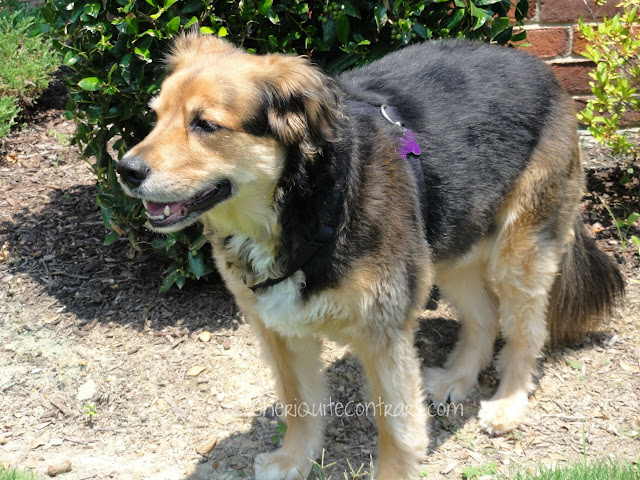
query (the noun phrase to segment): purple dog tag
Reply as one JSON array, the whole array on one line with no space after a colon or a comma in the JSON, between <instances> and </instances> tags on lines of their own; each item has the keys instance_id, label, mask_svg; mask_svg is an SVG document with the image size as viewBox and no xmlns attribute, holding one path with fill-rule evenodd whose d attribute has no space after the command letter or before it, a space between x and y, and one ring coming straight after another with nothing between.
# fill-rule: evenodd
<instances>
[{"instance_id":1,"label":"purple dog tag","mask_svg":"<svg viewBox=\"0 0 640 480\"><path fill-rule=\"evenodd\" d=\"M412 131L407 129L404 134L404 136L401 140L400 145L398 152L401 157L406 159L408 154L412 153L418 157L421 153L421 149L419 145L416 141L414 135Z\"/></svg>"}]
</instances>

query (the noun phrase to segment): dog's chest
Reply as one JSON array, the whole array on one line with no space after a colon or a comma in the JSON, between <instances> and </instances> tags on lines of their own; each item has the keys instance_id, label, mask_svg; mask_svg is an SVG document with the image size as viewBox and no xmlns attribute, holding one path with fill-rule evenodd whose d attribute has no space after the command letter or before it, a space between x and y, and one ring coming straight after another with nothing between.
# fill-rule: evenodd
<instances>
[{"instance_id":1,"label":"dog's chest","mask_svg":"<svg viewBox=\"0 0 640 480\"><path fill-rule=\"evenodd\" d=\"M300 270L290 277L275 285L261 289L254 293L249 287L270 278L276 278L281 275L281 269L274 258L272 251L268 245L261 245L246 237L234 236L230 237L212 239L212 243L216 264L227 286L234 296L239 306L245 313L258 315L268 328L286 336L301 336L317 333L322 323L328 319L346 317L345 309L333 291L328 290L304 299L301 293L305 283L304 273Z\"/></svg>"}]
</instances>

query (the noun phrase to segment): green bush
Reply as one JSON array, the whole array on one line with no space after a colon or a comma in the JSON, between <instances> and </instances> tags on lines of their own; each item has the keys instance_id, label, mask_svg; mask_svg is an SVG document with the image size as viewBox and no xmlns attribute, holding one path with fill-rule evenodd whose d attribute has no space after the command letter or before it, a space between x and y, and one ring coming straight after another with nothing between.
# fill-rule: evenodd
<instances>
[{"instance_id":1,"label":"green bush","mask_svg":"<svg viewBox=\"0 0 640 480\"><path fill-rule=\"evenodd\" d=\"M43 20L39 11L17 1L17 0L0 2L0 78L0 138L4 137L10 129L21 108L30 105L48 85L50 75L59 65L58 56L51 50L51 41L42 37L39 33L39 27L43 25Z\"/></svg>"},{"instance_id":2,"label":"green bush","mask_svg":"<svg viewBox=\"0 0 640 480\"><path fill-rule=\"evenodd\" d=\"M590 85L595 98L589 100L584 110L578 114L578 118L587 125L596 140L612 149L612 153L625 155L630 159L626 174L622 179L623 184L630 181L630 175L638 175L638 161L640 157L640 147L637 133L633 136L621 129L626 114L631 111L640 112L640 99L637 88L640 83L640 0L622 0L619 4L623 11L610 18L606 18L594 27L581 21L579 25L580 31L587 40L586 52L581 54L596 63L596 69L589 74L593 80ZM628 236L629 230L640 217L639 211L632 211L624 218L616 218L609 206L605 205L617 228L623 250L631 242L636 245L640 254L640 238L634 235ZM637 205L640 209L640 192Z\"/></svg>"},{"instance_id":3,"label":"green bush","mask_svg":"<svg viewBox=\"0 0 640 480\"><path fill-rule=\"evenodd\" d=\"M146 104L158 90L163 76L162 57L170 37L197 24L201 32L221 36L253 53L283 52L309 55L315 62L331 74L371 61L406 44L432 38L460 36L503 44L524 38L524 32L516 34L506 12L513 7L516 21L521 22L528 11L528 0L518 0L514 8L508 0L472 0L380 1L346 0L342 1L256 0L210 2L205 0L107 0L84 2L50 0L42 11L57 40L55 46L73 72L67 81L70 89L69 116L75 118L78 127L75 139L85 158L95 157L94 167L98 180L97 201L109 231L105 243L111 243L126 235L136 247L146 243L143 228L144 221L141 203L125 196L117 183L114 171L115 157L119 157L149 132L152 120ZM199 278L212 270L210 256L203 253L204 240L199 229L194 227L185 231L154 239L150 244L157 251L175 259L160 290L166 290L174 283L181 287L187 278Z\"/></svg>"},{"instance_id":4,"label":"green bush","mask_svg":"<svg viewBox=\"0 0 640 480\"><path fill-rule=\"evenodd\" d=\"M15 119L20 110L17 104L17 100L15 98L8 96L0 97L0 139L7 135L11 128L11 126L15 124Z\"/></svg>"}]
</instances>

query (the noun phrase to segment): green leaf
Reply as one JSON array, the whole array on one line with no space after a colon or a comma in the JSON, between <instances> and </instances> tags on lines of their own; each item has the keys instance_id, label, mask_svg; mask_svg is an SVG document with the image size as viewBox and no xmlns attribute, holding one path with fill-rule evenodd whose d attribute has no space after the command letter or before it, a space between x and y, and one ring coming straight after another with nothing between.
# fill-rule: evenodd
<instances>
[{"instance_id":1,"label":"green leaf","mask_svg":"<svg viewBox=\"0 0 640 480\"><path fill-rule=\"evenodd\" d=\"M165 27L167 34L172 35L176 33L179 29L180 25L180 16L176 16L170 20L165 26Z\"/></svg>"},{"instance_id":2,"label":"green leaf","mask_svg":"<svg viewBox=\"0 0 640 480\"><path fill-rule=\"evenodd\" d=\"M229 34L228 33L227 29L223 26L221 27L220 27L217 33L218 37L225 37Z\"/></svg>"},{"instance_id":3,"label":"green leaf","mask_svg":"<svg viewBox=\"0 0 640 480\"><path fill-rule=\"evenodd\" d=\"M336 57L325 66L326 71L331 74L336 74L341 72L345 70L357 62L360 58L360 56L356 54L343 54L343 55Z\"/></svg>"},{"instance_id":4,"label":"green leaf","mask_svg":"<svg viewBox=\"0 0 640 480\"><path fill-rule=\"evenodd\" d=\"M87 15L91 17L97 17L100 11L101 5L99 2L92 2L84 5L83 12Z\"/></svg>"},{"instance_id":5,"label":"green leaf","mask_svg":"<svg viewBox=\"0 0 640 480\"><path fill-rule=\"evenodd\" d=\"M112 230L107 236L104 241L104 246L108 246L113 244L115 242L120 238L120 235L116 232Z\"/></svg>"},{"instance_id":6,"label":"green leaf","mask_svg":"<svg viewBox=\"0 0 640 480\"><path fill-rule=\"evenodd\" d=\"M476 30L485 24L487 20L491 20L492 17L486 11L475 6L473 2L469 3L470 12L471 16L476 19L472 27L472 30Z\"/></svg>"},{"instance_id":7,"label":"green leaf","mask_svg":"<svg viewBox=\"0 0 640 480\"><path fill-rule=\"evenodd\" d=\"M387 8L383 4L379 3L374 9L374 15L378 32L380 32L385 25L388 21Z\"/></svg>"},{"instance_id":8,"label":"green leaf","mask_svg":"<svg viewBox=\"0 0 640 480\"><path fill-rule=\"evenodd\" d=\"M519 0L516 6L515 14L515 18L518 23L522 22L524 21L529 9L529 0Z\"/></svg>"},{"instance_id":9,"label":"green leaf","mask_svg":"<svg viewBox=\"0 0 640 480\"><path fill-rule=\"evenodd\" d=\"M192 16L185 25L184 28L187 29L193 25L198 23L198 19L196 16Z\"/></svg>"},{"instance_id":10,"label":"green leaf","mask_svg":"<svg viewBox=\"0 0 640 480\"><path fill-rule=\"evenodd\" d=\"M200 279L205 273L207 269L204 257L201 251L198 251L196 255L193 254L193 250L189 250L188 255L188 260L191 270L197 279Z\"/></svg>"},{"instance_id":11,"label":"green leaf","mask_svg":"<svg viewBox=\"0 0 640 480\"><path fill-rule=\"evenodd\" d=\"M65 54L65 55L63 59L63 65L68 66L70 66L75 64L82 58L74 52L70 51Z\"/></svg>"},{"instance_id":12,"label":"green leaf","mask_svg":"<svg viewBox=\"0 0 640 480\"><path fill-rule=\"evenodd\" d=\"M159 288L159 293L166 293L178 280L180 273L176 270L174 270L165 277L160 287Z\"/></svg>"},{"instance_id":13,"label":"green leaf","mask_svg":"<svg viewBox=\"0 0 640 480\"><path fill-rule=\"evenodd\" d=\"M338 39L341 43L345 44L349 41L350 26L349 21L347 17L344 13L340 13L336 20L336 31Z\"/></svg>"},{"instance_id":14,"label":"green leaf","mask_svg":"<svg viewBox=\"0 0 640 480\"><path fill-rule=\"evenodd\" d=\"M341 8L344 13L349 16L361 19L360 11L358 9L351 1L347 0L342 0L341 4Z\"/></svg>"},{"instance_id":15,"label":"green leaf","mask_svg":"<svg viewBox=\"0 0 640 480\"><path fill-rule=\"evenodd\" d=\"M414 23L412 26L412 30L419 36L423 39L428 39L432 37L432 33L431 30L424 26L418 23Z\"/></svg>"},{"instance_id":16,"label":"green leaf","mask_svg":"<svg viewBox=\"0 0 640 480\"><path fill-rule=\"evenodd\" d=\"M450 30L455 28L462 20L464 17L465 13L463 9L456 9L450 17L446 24L446 28Z\"/></svg>"},{"instance_id":17,"label":"green leaf","mask_svg":"<svg viewBox=\"0 0 640 480\"><path fill-rule=\"evenodd\" d=\"M77 85L84 90L91 91L95 91L100 90L101 86L101 81L96 77L86 77L79 81Z\"/></svg>"},{"instance_id":18,"label":"green leaf","mask_svg":"<svg viewBox=\"0 0 640 480\"><path fill-rule=\"evenodd\" d=\"M260 0L258 3L258 13L261 15L266 15L272 7L273 3L273 0Z\"/></svg>"},{"instance_id":19,"label":"green leaf","mask_svg":"<svg viewBox=\"0 0 640 480\"><path fill-rule=\"evenodd\" d=\"M213 28L205 26L201 26L199 30L201 34L209 34L214 35L216 32Z\"/></svg>"},{"instance_id":20,"label":"green leaf","mask_svg":"<svg viewBox=\"0 0 640 480\"><path fill-rule=\"evenodd\" d=\"M501 17L494 20L491 26L491 38L494 38L500 33L509 27L510 21L509 17Z\"/></svg>"},{"instance_id":21,"label":"green leaf","mask_svg":"<svg viewBox=\"0 0 640 480\"><path fill-rule=\"evenodd\" d=\"M640 218L640 213L636 212L632 212L627 218L627 224L629 225L631 225L635 222Z\"/></svg>"},{"instance_id":22,"label":"green leaf","mask_svg":"<svg viewBox=\"0 0 640 480\"><path fill-rule=\"evenodd\" d=\"M322 28L323 32L323 42L329 46L333 44L337 36L336 31L336 23L334 19L330 18L324 23Z\"/></svg>"}]
</instances>

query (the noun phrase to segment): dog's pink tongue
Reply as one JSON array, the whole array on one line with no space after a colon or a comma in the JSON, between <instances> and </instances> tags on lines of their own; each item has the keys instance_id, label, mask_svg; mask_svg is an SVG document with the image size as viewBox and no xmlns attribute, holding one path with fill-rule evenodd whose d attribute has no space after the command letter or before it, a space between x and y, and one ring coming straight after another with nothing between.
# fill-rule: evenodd
<instances>
[{"instance_id":1,"label":"dog's pink tongue","mask_svg":"<svg viewBox=\"0 0 640 480\"><path fill-rule=\"evenodd\" d=\"M170 213L171 214L178 212L180 212L185 202L183 201L168 203L164 203L146 202L146 210L153 216L165 214L165 209L168 205Z\"/></svg>"}]
</instances>

